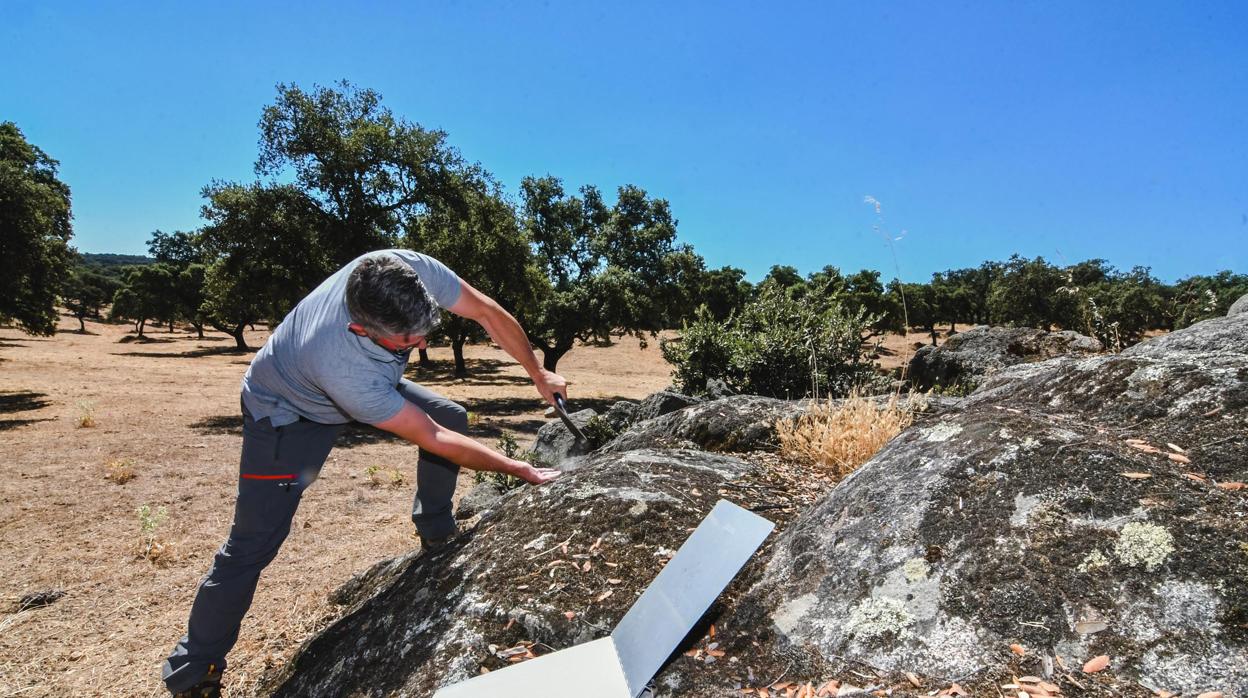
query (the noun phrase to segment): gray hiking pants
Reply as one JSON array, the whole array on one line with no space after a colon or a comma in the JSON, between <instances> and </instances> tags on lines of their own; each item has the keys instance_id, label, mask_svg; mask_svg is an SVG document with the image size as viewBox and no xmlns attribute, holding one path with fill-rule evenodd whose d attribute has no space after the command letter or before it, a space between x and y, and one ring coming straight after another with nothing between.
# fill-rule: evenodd
<instances>
[{"instance_id":1,"label":"gray hiking pants","mask_svg":"<svg viewBox=\"0 0 1248 698\"><path fill-rule=\"evenodd\" d=\"M303 491L315 481L338 436L346 425L328 425L304 420L274 428L268 419L255 420L243 407L243 437L238 493L233 523L227 540L215 555L211 569L201 582L190 613L187 634L180 640L162 666L162 678L173 693L192 687L207 673L211 665L224 670L226 655L238 639L241 623L251 603L262 570L274 559L287 535ZM412 517L419 535L432 539L442 538L455 532L451 501L459 467L444 458L422 451L417 466L417 485ZM404 378L397 387L401 394L441 425L464 434L468 428L465 408Z\"/></svg>"}]
</instances>

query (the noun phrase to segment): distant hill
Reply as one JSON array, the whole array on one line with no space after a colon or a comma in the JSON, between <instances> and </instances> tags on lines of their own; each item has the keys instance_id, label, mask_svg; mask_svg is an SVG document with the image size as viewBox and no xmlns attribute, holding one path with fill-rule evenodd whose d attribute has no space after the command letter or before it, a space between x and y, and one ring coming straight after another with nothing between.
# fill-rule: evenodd
<instances>
[{"instance_id":1,"label":"distant hill","mask_svg":"<svg viewBox=\"0 0 1248 698\"><path fill-rule=\"evenodd\" d=\"M82 262L85 266L104 267L116 267L140 265L148 265L155 262L154 258L143 255L115 255L105 252L100 255L90 252L81 252Z\"/></svg>"},{"instance_id":2,"label":"distant hill","mask_svg":"<svg viewBox=\"0 0 1248 698\"><path fill-rule=\"evenodd\" d=\"M80 253L81 264L97 272L109 275L119 275L125 267L152 264L156 260L148 256L105 253Z\"/></svg>"}]
</instances>

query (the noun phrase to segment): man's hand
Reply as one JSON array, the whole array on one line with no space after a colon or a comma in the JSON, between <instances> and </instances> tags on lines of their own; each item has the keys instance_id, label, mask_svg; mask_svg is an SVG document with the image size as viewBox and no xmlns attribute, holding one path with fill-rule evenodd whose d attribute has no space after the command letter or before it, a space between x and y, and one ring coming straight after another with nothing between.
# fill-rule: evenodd
<instances>
[{"instance_id":1,"label":"man's hand","mask_svg":"<svg viewBox=\"0 0 1248 698\"><path fill-rule=\"evenodd\" d=\"M551 481L559 477L563 472L552 468L538 468L526 463L524 463L522 468L518 468L514 474L529 483L535 485L541 485Z\"/></svg>"},{"instance_id":2,"label":"man's hand","mask_svg":"<svg viewBox=\"0 0 1248 698\"><path fill-rule=\"evenodd\" d=\"M555 404L554 394L559 392L566 400L567 396L567 381L560 375L545 369L539 369L534 376L534 384L538 391L546 402L552 405Z\"/></svg>"}]
</instances>

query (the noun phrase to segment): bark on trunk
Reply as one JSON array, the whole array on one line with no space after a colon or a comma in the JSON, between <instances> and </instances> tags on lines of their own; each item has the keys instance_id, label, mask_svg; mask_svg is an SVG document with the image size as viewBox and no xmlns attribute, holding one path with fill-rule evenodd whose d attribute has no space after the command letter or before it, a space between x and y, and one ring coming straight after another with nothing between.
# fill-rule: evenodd
<instances>
[{"instance_id":1,"label":"bark on trunk","mask_svg":"<svg viewBox=\"0 0 1248 698\"><path fill-rule=\"evenodd\" d=\"M573 344L571 340L564 342L559 342L555 346L551 347L543 345L539 345L543 355L543 369L553 372L557 372L556 370L558 361L571 349Z\"/></svg>"},{"instance_id":2,"label":"bark on trunk","mask_svg":"<svg viewBox=\"0 0 1248 698\"><path fill-rule=\"evenodd\" d=\"M464 357L463 350L465 342L464 338L452 339L452 347L454 356L455 374L456 377L466 377L468 374Z\"/></svg>"}]
</instances>

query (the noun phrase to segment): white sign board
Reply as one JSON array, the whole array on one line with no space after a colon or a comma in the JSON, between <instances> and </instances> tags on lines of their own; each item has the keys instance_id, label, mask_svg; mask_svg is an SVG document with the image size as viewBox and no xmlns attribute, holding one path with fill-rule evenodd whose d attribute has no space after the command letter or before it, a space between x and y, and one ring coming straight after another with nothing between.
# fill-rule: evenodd
<instances>
[{"instance_id":1,"label":"white sign board","mask_svg":"<svg viewBox=\"0 0 1248 698\"><path fill-rule=\"evenodd\" d=\"M725 500L720 500L608 636L505 668L439 690L434 698L581 698L588 696L607 698L636 698L685 636L775 527L772 523Z\"/></svg>"}]
</instances>

